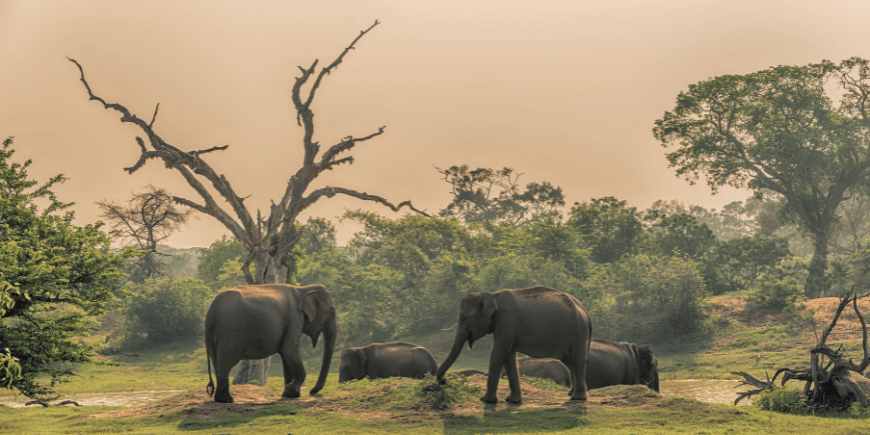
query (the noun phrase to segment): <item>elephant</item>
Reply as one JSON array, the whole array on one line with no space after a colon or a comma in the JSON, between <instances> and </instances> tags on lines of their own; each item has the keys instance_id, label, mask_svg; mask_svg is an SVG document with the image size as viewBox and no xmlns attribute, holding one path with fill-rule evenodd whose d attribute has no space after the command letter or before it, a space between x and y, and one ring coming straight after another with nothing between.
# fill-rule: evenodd
<instances>
[{"instance_id":1,"label":"elephant","mask_svg":"<svg viewBox=\"0 0 870 435\"><path fill-rule=\"evenodd\" d=\"M437 364L431 353L425 348L415 344L403 342L391 342L387 343L375 343L361 347L348 347L343 350L340 359L339 382L362 379L367 377L371 379L397 377L421 378L428 374L434 375L437 369Z\"/></svg>"},{"instance_id":2,"label":"elephant","mask_svg":"<svg viewBox=\"0 0 870 435\"><path fill-rule=\"evenodd\" d=\"M276 353L281 354L285 385L282 397L295 398L300 396L300 388L307 376L300 355L300 339L302 334L309 335L315 348L320 335L324 334L324 347L322 365L317 383L310 391L311 396L321 390L326 380L336 341L337 329L336 310L329 291L323 285L312 285L300 287L281 284L266 284L241 286L220 292L212 302L207 312L205 322L205 336L207 360L209 372L208 394L217 402L232 403L233 399L229 391L229 372L241 359L264 359ZM211 375L212 362L214 366L217 382L216 390Z\"/></svg>"},{"instance_id":3,"label":"elephant","mask_svg":"<svg viewBox=\"0 0 870 435\"><path fill-rule=\"evenodd\" d=\"M535 358L525 357L517 359L517 362L520 375L548 379L562 386L571 387L571 376L570 372L565 364L558 360L550 358ZM589 385L590 362L587 362L586 376L587 384L587 388L592 389ZM506 377L506 370L502 370L502 377Z\"/></svg>"},{"instance_id":4,"label":"elephant","mask_svg":"<svg viewBox=\"0 0 870 435\"><path fill-rule=\"evenodd\" d=\"M497 403L498 399L496 394L502 368L506 367L510 391L505 401L511 403L522 403L522 395L519 382L516 353L520 352L536 358L557 358L569 367L573 386L569 393L572 400L587 400L585 376L587 355L589 349L592 324L588 312L576 298L568 294L548 287L537 286L523 289L505 289L487 293L469 292L461 299L457 330L451 351L438 370L437 378L443 385L446 372L458 357L466 341L470 349L474 342L488 334L493 334L493 345L490 358L486 393L479 399L487 403Z\"/></svg>"},{"instance_id":5,"label":"elephant","mask_svg":"<svg viewBox=\"0 0 870 435\"><path fill-rule=\"evenodd\" d=\"M588 388L592 389L615 385L645 385L654 391L659 392L659 378L657 366L658 362L651 346L622 342L615 342L593 338L590 348L586 379Z\"/></svg>"}]
</instances>

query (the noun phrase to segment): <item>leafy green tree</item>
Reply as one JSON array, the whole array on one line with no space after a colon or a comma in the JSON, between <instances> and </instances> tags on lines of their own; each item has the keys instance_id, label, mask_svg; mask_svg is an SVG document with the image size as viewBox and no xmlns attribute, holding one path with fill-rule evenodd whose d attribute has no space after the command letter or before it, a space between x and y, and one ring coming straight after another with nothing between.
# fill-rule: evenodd
<instances>
[{"instance_id":1,"label":"leafy green tree","mask_svg":"<svg viewBox=\"0 0 870 435\"><path fill-rule=\"evenodd\" d=\"M691 258L699 258L708 252L717 242L711 230L704 224L698 222L696 218L688 214L678 214L667 216L660 216L654 213L646 218L653 222L649 229L651 242L654 252L661 253L665 255L678 255Z\"/></svg>"},{"instance_id":2,"label":"leafy green tree","mask_svg":"<svg viewBox=\"0 0 870 435\"><path fill-rule=\"evenodd\" d=\"M120 254L110 254L110 239L100 229L101 223L79 227L73 224L73 211L64 211L72 204L59 201L50 188L66 179L60 174L39 187L37 182L28 179L26 170L32 160L21 164L13 162L12 138L7 138L0 152L0 319L0 347L5 353L0 360L0 385L16 389L28 397L46 400L54 398L53 386L74 373L65 363L90 363L94 348L81 342L95 327L94 316L104 314L115 299L123 275L120 271L126 259L136 255L131 250ZM40 382L40 375L48 375L48 385ZM36 203L47 204L41 212Z\"/></svg>"},{"instance_id":3,"label":"leafy green tree","mask_svg":"<svg viewBox=\"0 0 870 435\"><path fill-rule=\"evenodd\" d=\"M209 247L202 250L197 268L197 277L214 290L218 290L246 283L243 273L241 280L227 281L226 275L231 267L239 266L239 271L241 271L241 259L246 257L248 253L242 244L236 240L223 236L220 240L216 240ZM224 276L223 281L220 276Z\"/></svg>"},{"instance_id":4,"label":"leafy green tree","mask_svg":"<svg viewBox=\"0 0 870 435\"><path fill-rule=\"evenodd\" d=\"M639 339L652 340L674 334L683 334L695 331L702 319L701 302L707 294L706 287L698 269L698 264L693 260L680 257L654 256L639 254L625 257L614 263L599 265L588 279L583 282L584 292L588 297L580 299L589 310L599 336L630 340L634 341Z\"/></svg>"},{"instance_id":5,"label":"leafy green tree","mask_svg":"<svg viewBox=\"0 0 870 435\"><path fill-rule=\"evenodd\" d=\"M653 133L664 147L676 147L667 156L671 166L692 184L703 175L713 191L724 185L755 190L768 189L780 195L803 228L813 236L814 250L804 290L807 296L818 297L824 292L830 237L838 206L845 200L847 191L864 183L870 168L870 120L867 103L870 98L870 66L865 59L853 58L835 64L828 61L804 66L780 66L744 75L725 75L690 85L688 91L679 93L675 109L656 121ZM837 87L843 91L839 106L833 106L834 97L826 91Z\"/></svg>"},{"instance_id":6,"label":"leafy green tree","mask_svg":"<svg viewBox=\"0 0 870 435\"><path fill-rule=\"evenodd\" d=\"M517 226L540 219L547 216L554 217L559 216L561 208L565 205L562 189L547 182L526 184L526 190L521 190L519 183L520 174L511 168L506 167L500 170L485 168L470 169L467 165L449 167L445 170L436 168L446 182L452 185L453 201L439 214L443 217L454 217L466 223L481 222L498 223L502 222Z\"/></svg>"},{"instance_id":7,"label":"leafy green tree","mask_svg":"<svg viewBox=\"0 0 870 435\"><path fill-rule=\"evenodd\" d=\"M615 261L634 250L640 236L644 229L640 215L635 207L629 207L626 202L618 200L614 197L605 197L596 199L592 199L590 203L575 203L570 213L568 225L575 228L586 244L591 250L591 258L598 263L607 263Z\"/></svg>"},{"instance_id":8,"label":"leafy green tree","mask_svg":"<svg viewBox=\"0 0 870 435\"><path fill-rule=\"evenodd\" d=\"M125 321L125 330L129 343L142 340L154 343L165 343L175 340L202 335L206 311L215 293L198 279L186 278L177 279L165 278L159 281L151 280L140 283L129 282L126 287L132 294L127 300L123 313Z\"/></svg>"},{"instance_id":9,"label":"leafy green tree","mask_svg":"<svg viewBox=\"0 0 870 435\"><path fill-rule=\"evenodd\" d=\"M708 285L708 289L714 294L720 294L730 291L744 290L754 287L759 276L766 271L776 266L784 259L791 256L788 246L788 241L783 238L769 238L744 236L717 243L710 251L705 259L706 266L705 275Z\"/></svg>"},{"instance_id":10,"label":"leafy green tree","mask_svg":"<svg viewBox=\"0 0 870 435\"><path fill-rule=\"evenodd\" d=\"M306 223L302 228L302 236L298 243L306 255L310 255L316 252L326 249L331 249L337 247L336 238L336 229L334 224L324 218L316 217L310 217Z\"/></svg>"}]
</instances>

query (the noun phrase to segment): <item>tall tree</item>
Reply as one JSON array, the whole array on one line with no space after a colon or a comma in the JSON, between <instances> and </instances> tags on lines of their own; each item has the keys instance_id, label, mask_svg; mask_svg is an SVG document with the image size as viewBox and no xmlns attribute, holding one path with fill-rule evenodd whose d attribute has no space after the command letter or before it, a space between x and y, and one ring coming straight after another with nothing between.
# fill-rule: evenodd
<instances>
[{"instance_id":1,"label":"tall tree","mask_svg":"<svg viewBox=\"0 0 870 435\"><path fill-rule=\"evenodd\" d=\"M141 137L135 137L141 152L138 162L124 170L133 173L151 159L160 159L170 168L177 170L201 198L201 202L174 196L174 201L215 218L229 229L233 236L242 243L248 253L243 264L243 271L249 283L285 283L290 266L283 261L300 239L302 232L295 224L299 214L323 198L340 194L381 204L396 212L404 206L423 215L408 200L395 205L382 197L343 187L329 186L308 191L310 184L324 171L331 170L344 163L352 164L354 158L345 154L358 144L382 135L386 127L380 127L378 131L361 137L347 136L321 153L321 146L314 138L315 128L312 102L324 78L337 68L359 40L380 22L376 21L373 25L359 34L334 61L317 72L318 59L307 68L299 67L302 76L296 78L290 95L297 113L297 124L303 128L303 158L301 167L287 179L284 194L277 201L273 201L267 217L262 218L259 211L255 216L244 203L244 198L237 195L227 178L211 167L203 158L206 154L227 149L228 145L201 150L183 151L162 138L154 129L159 103L149 123L132 113L121 104L108 102L94 94L86 80L82 66L73 59L81 74L81 79L91 99L100 102L104 107L122 113L121 122L135 124L148 139L148 146ZM227 211L203 181L210 183L213 189L232 209ZM302 89L312 80L306 92ZM252 262L255 266L253 274L250 269Z\"/></svg>"},{"instance_id":2,"label":"tall tree","mask_svg":"<svg viewBox=\"0 0 870 435\"><path fill-rule=\"evenodd\" d=\"M38 182L28 179L26 170L32 161L21 164L12 162L12 138L7 138L0 150L0 350L6 353L0 353L0 386L17 389L26 396L44 401L55 397L52 385L73 373L66 363L88 363L94 348L81 342L81 337L90 334L95 324L91 316L102 314L108 309L123 275L120 271L125 259L136 254L128 250L120 254L109 253L110 239L99 228L101 224L80 227L73 225L73 211L62 212L72 204L59 202L50 188L66 180L62 174L37 187ZM47 204L41 212L36 203ZM49 385L43 384L45 374Z\"/></svg>"},{"instance_id":3,"label":"tall tree","mask_svg":"<svg viewBox=\"0 0 870 435\"><path fill-rule=\"evenodd\" d=\"M567 223L577 230L587 247L591 249L591 258L598 263L606 263L613 262L630 253L635 249L639 236L644 232L640 214L635 207L629 207L626 201L617 200L614 196L613 197L593 198L590 203L575 203Z\"/></svg>"},{"instance_id":4,"label":"tall tree","mask_svg":"<svg viewBox=\"0 0 870 435\"><path fill-rule=\"evenodd\" d=\"M564 197L561 187L554 186L548 182L527 184L526 189L522 190L518 180L522 174L508 167L498 170L486 168L469 169L467 165L449 167L446 171L439 168L435 169L443 175L443 179L452 186L453 201L439 214L444 217L454 217L466 223L478 222L505 223L517 226L549 216L558 217L561 209L565 204Z\"/></svg>"},{"instance_id":5,"label":"tall tree","mask_svg":"<svg viewBox=\"0 0 870 435\"><path fill-rule=\"evenodd\" d=\"M134 280L140 282L144 279L162 276L165 267L164 263L158 259L157 245L183 226L188 220L191 210L178 207L173 203L172 196L168 194L166 190L149 185L144 192L133 194L129 201L125 204L104 199L97 202L101 210L101 216L108 221L111 226L120 232L122 236L131 241L136 248L140 250L150 251L139 259L136 264L141 271L140 275L142 279Z\"/></svg>"},{"instance_id":6,"label":"tall tree","mask_svg":"<svg viewBox=\"0 0 870 435\"><path fill-rule=\"evenodd\" d=\"M689 86L688 91L679 93L675 108L656 121L653 133L664 147L677 147L666 156L678 174L693 184L703 175L714 193L723 185L756 190L769 189L784 198L790 210L814 239L814 252L805 286L807 296L818 297L825 289L829 239L837 208L846 198L849 189L860 185L866 180L870 163L870 120L867 103L870 98L870 67L865 59L853 58L836 65L828 61L804 66L779 66L749 74L720 76ZM826 88L834 88L827 82L832 82L845 91L836 107Z\"/></svg>"}]
</instances>

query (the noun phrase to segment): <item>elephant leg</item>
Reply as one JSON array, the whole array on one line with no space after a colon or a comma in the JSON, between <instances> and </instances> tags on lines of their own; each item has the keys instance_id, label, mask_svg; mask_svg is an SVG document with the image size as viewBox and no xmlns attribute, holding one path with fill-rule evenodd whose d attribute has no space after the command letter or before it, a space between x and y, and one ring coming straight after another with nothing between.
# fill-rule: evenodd
<instances>
[{"instance_id":1,"label":"elephant leg","mask_svg":"<svg viewBox=\"0 0 870 435\"><path fill-rule=\"evenodd\" d=\"M306 377L306 373L298 347L292 348L281 352L281 357L282 361L285 387L281 397L290 398L296 398L300 397L300 389Z\"/></svg>"},{"instance_id":2,"label":"elephant leg","mask_svg":"<svg viewBox=\"0 0 870 435\"><path fill-rule=\"evenodd\" d=\"M568 368L569 376L568 380L570 384L569 395L573 396L574 391L577 384L575 377L575 373L573 369L571 369L572 365L568 358L563 358L559 360Z\"/></svg>"},{"instance_id":3,"label":"elephant leg","mask_svg":"<svg viewBox=\"0 0 870 435\"><path fill-rule=\"evenodd\" d=\"M489 372L487 384L487 390L484 396L481 397L480 400L487 403L498 403L497 390L501 372L506 358L510 350L507 346L499 344L497 338L490 355L490 359Z\"/></svg>"},{"instance_id":4,"label":"elephant leg","mask_svg":"<svg viewBox=\"0 0 870 435\"><path fill-rule=\"evenodd\" d=\"M510 392L506 399L506 402L517 404L522 403L522 395L520 385L516 352L510 352L505 359L505 366L509 384Z\"/></svg>"},{"instance_id":5,"label":"elephant leg","mask_svg":"<svg viewBox=\"0 0 870 435\"><path fill-rule=\"evenodd\" d=\"M214 398L214 402L229 403L235 402L229 391L229 374L231 370L240 360L240 352L224 351L218 350L215 354L215 364L216 386Z\"/></svg>"},{"instance_id":6,"label":"elephant leg","mask_svg":"<svg viewBox=\"0 0 870 435\"><path fill-rule=\"evenodd\" d=\"M572 383L572 387L570 391L570 396L571 400L587 400L586 372L587 358L584 351L576 351L572 353L572 364L568 366L571 373Z\"/></svg>"}]
</instances>

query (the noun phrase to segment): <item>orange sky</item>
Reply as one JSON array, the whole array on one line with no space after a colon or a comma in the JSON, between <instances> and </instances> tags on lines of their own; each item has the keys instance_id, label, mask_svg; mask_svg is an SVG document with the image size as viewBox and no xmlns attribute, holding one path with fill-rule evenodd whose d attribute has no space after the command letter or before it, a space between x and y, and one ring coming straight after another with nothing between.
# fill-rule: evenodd
<instances>
[{"instance_id":1,"label":"orange sky","mask_svg":"<svg viewBox=\"0 0 870 435\"><path fill-rule=\"evenodd\" d=\"M642 210L660 198L717 208L748 196L745 191L725 190L713 197L705 184L692 186L674 175L651 131L654 121L674 105L677 94L690 84L721 74L742 74L781 64L800 64L870 55L870 4L862 1L523 1L519 0L285 1L236 1L0 0L0 137L14 136L18 158L34 158L30 176L41 181L61 172L71 179L56 190L62 201L74 201L79 225L98 220L96 201L103 198L123 200L150 183L183 197L199 200L178 174L154 160L131 176L121 169L138 161L137 128L119 123L119 116L90 101L68 56L80 61L95 95L120 103L146 120L160 102L156 131L170 143L186 151L230 144L229 150L208 155L206 160L229 180L246 203L265 210L301 162L301 133L288 95L300 65L331 62L354 37L377 19L383 23L363 38L338 69L323 82L315 101L316 138L325 148L347 135L364 136L386 125L385 135L361 144L353 152L356 162L323 175L317 184L348 187L384 196L395 203L408 199L433 214L450 202L449 187L433 168L464 164L474 167L513 167L524 174L520 182L548 181L563 188L569 204L612 195ZM177 247L205 246L228 232L210 216L202 216L168 241ZM310 212L333 220L347 208L364 208L395 216L390 210L351 198L322 199ZM352 235L353 228L339 225L342 242Z\"/></svg>"}]
</instances>

